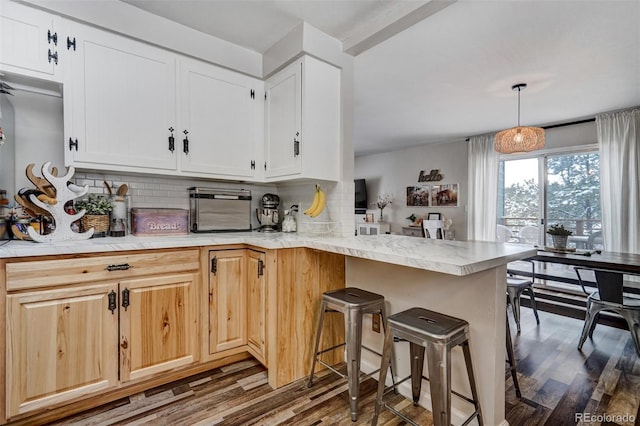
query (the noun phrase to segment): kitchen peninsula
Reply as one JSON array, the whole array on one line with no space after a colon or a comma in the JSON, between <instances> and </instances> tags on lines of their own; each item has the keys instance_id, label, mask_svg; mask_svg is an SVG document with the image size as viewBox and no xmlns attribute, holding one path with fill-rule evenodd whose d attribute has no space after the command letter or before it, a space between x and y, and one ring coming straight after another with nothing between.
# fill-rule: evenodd
<instances>
[{"instance_id":1,"label":"kitchen peninsula","mask_svg":"<svg viewBox=\"0 0 640 426\"><path fill-rule=\"evenodd\" d=\"M322 291L345 285L357 287L384 294L392 314L413 306L420 306L465 319L470 323L472 356L480 391L480 400L486 425L504 424L504 369L506 262L535 255L535 250L517 245L421 239L392 235L352 237L336 237L289 234L230 233L163 237L142 237L104 238L72 243L42 244L14 241L0 247L2 297L8 301L1 308L9 323L16 319L17 297L32 307L46 302L39 300L34 287L55 291L68 286L87 292L79 297L92 298L81 280L93 275L96 285L106 286L104 275L119 277L119 290L131 289L129 313L135 311L137 282L148 283L165 280L180 301L175 308L188 307L191 300L203 311L211 310L207 300L217 296L209 288L212 270L224 268L224 250L233 254L246 250L265 254L259 261L266 272L263 342L264 348L260 349L260 332L255 333L251 324L263 324L249 319L240 340L244 339L244 344L229 350L222 344L224 358L208 352L211 329L200 332L201 336L186 336L186 342L207 341L207 350L184 353L172 360L151 367L142 365L135 369L137 353L126 346L135 344L133 338L120 339L120 355L129 361L129 377L112 377L84 386L82 393L57 399L55 395L41 396L36 389L27 389L32 395L11 395L18 384L7 367L6 416L23 418L40 413L44 408L59 407L66 403L81 403L91 391L101 396L103 403L110 394L126 395L161 380L174 370L195 374L194 365L211 368L248 353L263 361L269 370L269 384L278 387L307 374L318 299ZM20 339L15 328L7 326L5 342L9 347L6 363L16 363L20 350L11 347L27 344L29 337ZM453 389L468 393L461 353L453 351ZM211 312L186 318L183 330L190 333L207 329ZM403 348L396 352L401 376L408 371L408 356ZM365 345L381 345L381 335L368 331L364 335ZM454 397L453 418L465 418L465 405L457 405ZM376 369L380 359L364 357L363 369ZM112 258L116 267L132 269L107 271L101 262L110 264ZM429 406L428 386L424 386L422 404ZM61 261L74 270L73 274L58 268ZM109 290L104 295L96 306L109 303ZM256 308L247 306L243 311L247 317L256 312ZM249 285L243 294L250 298L256 288ZM48 313L63 316L68 311L62 310ZM191 293L175 290L189 287L193 284ZM112 315L104 308L108 322ZM126 317L125 309L120 309L120 316ZM33 394L41 397L35 404ZM110 323L103 328L117 327Z\"/></svg>"}]
</instances>

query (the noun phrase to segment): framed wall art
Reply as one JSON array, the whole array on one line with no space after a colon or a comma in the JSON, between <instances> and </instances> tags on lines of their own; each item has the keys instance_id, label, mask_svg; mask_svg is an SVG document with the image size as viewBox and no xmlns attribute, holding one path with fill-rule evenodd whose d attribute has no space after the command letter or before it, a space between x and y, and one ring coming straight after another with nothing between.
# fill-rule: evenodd
<instances>
[{"instance_id":1,"label":"framed wall art","mask_svg":"<svg viewBox=\"0 0 640 426\"><path fill-rule=\"evenodd\" d=\"M430 194L428 184L423 186L415 186L407 187L406 202L407 206L412 207L429 207L429 202Z\"/></svg>"},{"instance_id":2,"label":"framed wall art","mask_svg":"<svg viewBox=\"0 0 640 426\"><path fill-rule=\"evenodd\" d=\"M439 207L458 207L458 184L440 184L431 186L430 191L430 206Z\"/></svg>"}]
</instances>

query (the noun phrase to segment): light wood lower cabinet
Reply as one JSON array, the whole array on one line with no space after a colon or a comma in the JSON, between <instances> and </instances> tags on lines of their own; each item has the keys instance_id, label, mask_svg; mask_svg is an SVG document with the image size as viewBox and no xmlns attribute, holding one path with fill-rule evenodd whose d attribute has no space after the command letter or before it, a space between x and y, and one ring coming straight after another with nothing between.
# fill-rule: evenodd
<instances>
[{"instance_id":1,"label":"light wood lower cabinet","mask_svg":"<svg viewBox=\"0 0 640 426\"><path fill-rule=\"evenodd\" d=\"M207 307L208 315L208 345L204 356L213 359L226 354L231 350L247 350L266 366L266 268L265 264L267 255L263 252L244 248L238 249L210 250L208 256L209 278L208 286L209 302ZM270 272L275 275L275 270Z\"/></svg>"},{"instance_id":2,"label":"light wood lower cabinet","mask_svg":"<svg viewBox=\"0 0 640 426\"><path fill-rule=\"evenodd\" d=\"M197 280L195 274L177 274L165 276L126 280L120 282L120 381L125 382L131 380L144 378L194 363L198 358L197 334L193 331L197 330L195 293ZM123 297L128 293L129 305L124 308Z\"/></svg>"},{"instance_id":3,"label":"light wood lower cabinet","mask_svg":"<svg viewBox=\"0 0 640 426\"><path fill-rule=\"evenodd\" d=\"M11 291L6 296L6 414L8 418L121 387L131 381L139 381L199 361L197 289L199 285L198 249L175 252L148 252L138 254L73 258L6 263L6 288ZM50 284L67 279L72 285Z\"/></svg>"},{"instance_id":4,"label":"light wood lower cabinet","mask_svg":"<svg viewBox=\"0 0 640 426\"><path fill-rule=\"evenodd\" d=\"M0 307L0 318L6 314L5 342L7 351L0 351L1 381L4 376L6 405L0 408L0 422L16 419L43 423L153 386L243 359L251 354L268 368L269 383L274 389L309 375L319 303L323 292L345 286L345 256L304 248L259 251L249 246L227 246L222 249L200 248L173 250L152 250L113 255L83 255L37 259L0 259L0 294L7 299ZM326 319L322 347L330 347L344 339L343 317L336 315ZM328 362L342 362L342 353L336 352L324 359Z\"/></svg>"},{"instance_id":5,"label":"light wood lower cabinet","mask_svg":"<svg viewBox=\"0 0 640 426\"><path fill-rule=\"evenodd\" d=\"M118 331L118 315L117 306L113 313L107 309L109 294L116 295L118 288L117 281L92 286L36 291L7 296L7 364L6 369L7 391L7 413L8 417L31 411L98 391L116 387L118 382L118 360L117 353Z\"/></svg>"},{"instance_id":6,"label":"light wood lower cabinet","mask_svg":"<svg viewBox=\"0 0 640 426\"><path fill-rule=\"evenodd\" d=\"M266 254L255 250L247 250L247 341L251 354L264 364L266 365L266 294L267 290L266 271Z\"/></svg>"},{"instance_id":7,"label":"light wood lower cabinet","mask_svg":"<svg viewBox=\"0 0 640 426\"><path fill-rule=\"evenodd\" d=\"M246 345L246 249L231 249L227 250L211 251L209 255L209 304L208 308L209 324L209 355L226 350Z\"/></svg>"}]
</instances>

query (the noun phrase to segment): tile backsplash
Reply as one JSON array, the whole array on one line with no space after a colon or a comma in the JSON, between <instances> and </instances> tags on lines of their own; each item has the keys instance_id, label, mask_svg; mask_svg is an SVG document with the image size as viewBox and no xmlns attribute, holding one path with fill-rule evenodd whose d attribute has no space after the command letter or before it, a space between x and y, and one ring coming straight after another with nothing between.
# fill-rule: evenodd
<instances>
[{"instance_id":1,"label":"tile backsplash","mask_svg":"<svg viewBox=\"0 0 640 426\"><path fill-rule=\"evenodd\" d=\"M327 207L319 216L312 219L302 213L309 207L313 199L315 182L290 182L274 184L261 184L215 181L180 177L156 176L83 170L77 170L72 180L79 186L89 185L89 193L98 194L108 194L104 181L109 184L114 192L122 184L127 184L131 207L168 208L189 209L188 187L197 186L211 188L249 189L252 194L251 215L252 227L256 230L259 226L254 212L259 206L262 195L266 193L274 193L280 195L282 212L295 204L299 204L299 211L297 215L298 231L302 233L307 232L314 226L307 223L335 222L331 234L338 235L353 235L353 214L352 199L344 191L354 191L342 182L320 182L327 196Z\"/></svg>"}]
</instances>

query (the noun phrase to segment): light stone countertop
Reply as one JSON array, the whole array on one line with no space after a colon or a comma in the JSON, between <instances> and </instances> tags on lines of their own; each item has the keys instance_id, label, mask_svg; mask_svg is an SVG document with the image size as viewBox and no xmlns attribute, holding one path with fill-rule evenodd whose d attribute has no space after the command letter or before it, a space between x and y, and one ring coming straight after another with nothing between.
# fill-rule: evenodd
<instances>
[{"instance_id":1,"label":"light stone countertop","mask_svg":"<svg viewBox=\"0 0 640 426\"><path fill-rule=\"evenodd\" d=\"M266 249L305 247L354 257L461 276L471 274L535 255L537 251L529 246L488 242L475 242L436 240L398 235L389 235L341 237L334 237L300 234L242 232L234 233L192 234L185 236L163 236L145 237L135 236L98 238L82 241L51 243L38 243L14 240L7 242L0 247L0 258L14 258L32 256L62 255L105 252L209 246L237 244L245 244Z\"/></svg>"}]
</instances>

